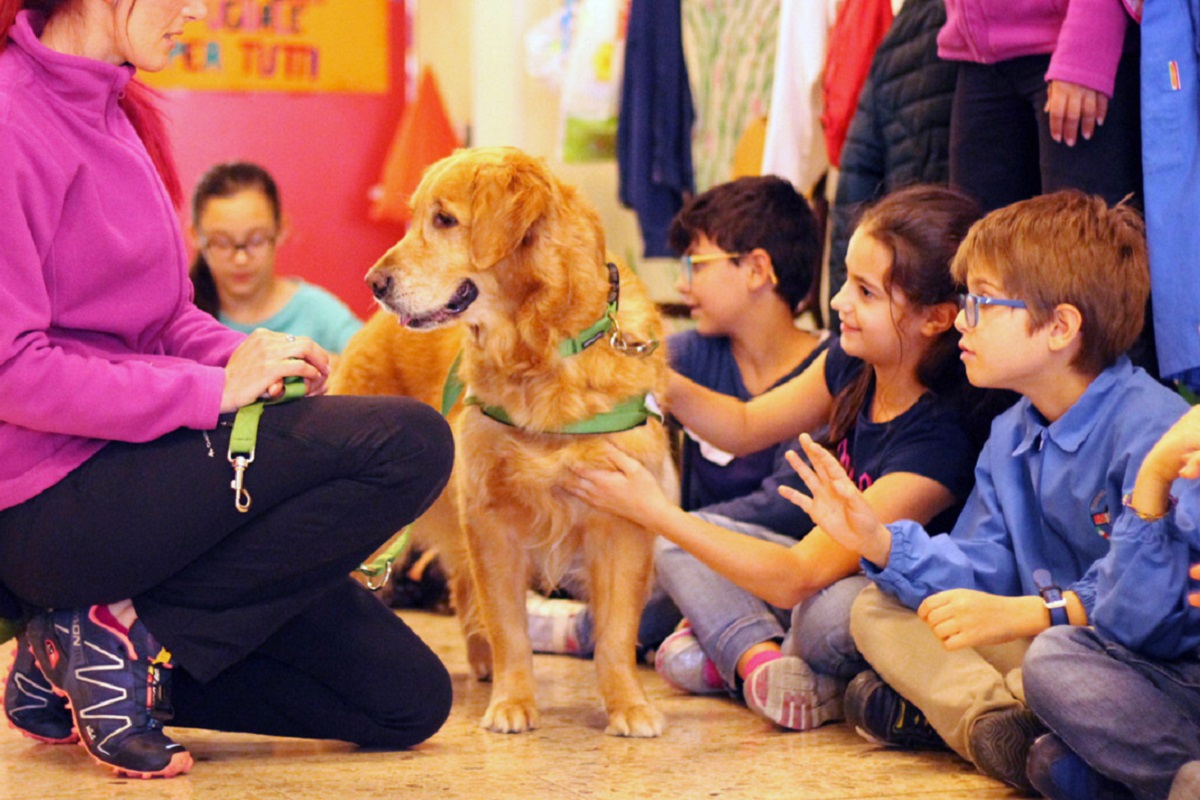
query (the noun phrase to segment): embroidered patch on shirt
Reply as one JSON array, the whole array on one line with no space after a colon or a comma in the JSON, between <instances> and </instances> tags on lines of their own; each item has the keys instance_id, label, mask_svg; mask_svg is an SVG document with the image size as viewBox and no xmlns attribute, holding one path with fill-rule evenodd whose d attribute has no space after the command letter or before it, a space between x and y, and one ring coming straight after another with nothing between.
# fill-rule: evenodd
<instances>
[{"instance_id":1,"label":"embroidered patch on shirt","mask_svg":"<svg viewBox=\"0 0 1200 800\"><path fill-rule=\"evenodd\" d=\"M1112 519L1107 500L1107 491L1102 489L1092 500L1090 510L1092 523L1097 533L1105 539L1109 539L1112 528Z\"/></svg>"}]
</instances>

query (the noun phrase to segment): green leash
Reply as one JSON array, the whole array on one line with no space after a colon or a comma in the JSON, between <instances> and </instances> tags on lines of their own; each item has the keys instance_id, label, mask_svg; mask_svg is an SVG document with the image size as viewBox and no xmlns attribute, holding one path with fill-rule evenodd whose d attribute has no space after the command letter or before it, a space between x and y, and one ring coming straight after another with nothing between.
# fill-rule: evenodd
<instances>
[{"instance_id":1,"label":"green leash","mask_svg":"<svg viewBox=\"0 0 1200 800\"><path fill-rule=\"evenodd\" d=\"M245 473L248 467L254 460L259 422L265 407L292 401L304 396L306 389L303 379L296 377L284 378L284 391L279 397L257 401L239 409L235 417L228 450L227 457L234 470L235 475L231 485L235 495L235 507L241 513L247 513L253 500L244 486Z\"/></svg>"}]
</instances>

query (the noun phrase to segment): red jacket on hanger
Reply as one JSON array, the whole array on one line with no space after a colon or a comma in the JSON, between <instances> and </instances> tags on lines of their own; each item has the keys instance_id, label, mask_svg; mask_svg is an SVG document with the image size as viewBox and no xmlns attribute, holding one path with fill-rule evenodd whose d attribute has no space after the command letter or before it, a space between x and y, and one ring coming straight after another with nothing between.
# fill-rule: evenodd
<instances>
[{"instance_id":1,"label":"red jacket on hanger","mask_svg":"<svg viewBox=\"0 0 1200 800\"><path fill-rule=\"evenodd\" d=\"M824 110L821 117L829 160L832 165L839 166L842 147L873 57L877 47L890 27L893 17L891 0L845 0L839 11L829 36L823 88Z\"/></svg>"}]
</instances>

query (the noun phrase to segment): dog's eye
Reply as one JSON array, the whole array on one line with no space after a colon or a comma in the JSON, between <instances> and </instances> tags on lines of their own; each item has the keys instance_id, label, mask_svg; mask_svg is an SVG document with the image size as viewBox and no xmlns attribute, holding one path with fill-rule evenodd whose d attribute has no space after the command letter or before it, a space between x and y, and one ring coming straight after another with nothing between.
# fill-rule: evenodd
<instances>
[{"instance_id":1,"label":"dog's eye","mask_svg":"<svg viewBox=\"0 0 1200 800\"><path fill-rule=\"evenodd\" d=\"M434 227L442 229L453 227L458 224L458 220L451 214L441 211L434 214L432 220Z\"/></svg>"}]
</instances>

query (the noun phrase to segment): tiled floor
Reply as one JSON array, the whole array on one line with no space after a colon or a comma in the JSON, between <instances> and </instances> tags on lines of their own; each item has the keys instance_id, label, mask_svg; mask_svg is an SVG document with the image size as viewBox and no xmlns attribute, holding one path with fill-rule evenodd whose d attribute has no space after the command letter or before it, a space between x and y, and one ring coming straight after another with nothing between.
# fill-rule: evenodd
<instances>
[{"instance_id":1,"label":"tiled floor","mask_svg":"<svg viewBox=\"0 0 1200 800\"><path fill-rule=\"evenodd\" d=\"M35 744L8 730L0 730L0 800L105 800L109 798L161 798L168 800L340 800L347 798L467 800L566 798L662 798L683 799L836 798L987 799L1017 796L999 784L983 777L952 755L890 752L866 743L841 724L805 733L782 733L730 700L684 696L665 685L649 667L642 671L649 692L669 718L667 733L658 740L626 740L605 736L591 662L552 656L535 656L542 726L524 735L497 735L477 726L488 699L489 686L468 679L463 646L454 619L415 612L404 617L443 657L454 677L455 707L442 732L410 752L361 752L342 744L173 729L173 735L193 752L198 763L188 776L171 780L137 781L118 779L91 763L78 746L52 747ZM0 664L10 664L11 644L0 648Z\"/></svg>"}]
</instances>

